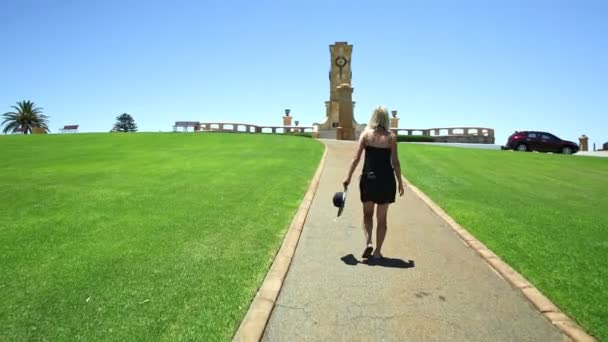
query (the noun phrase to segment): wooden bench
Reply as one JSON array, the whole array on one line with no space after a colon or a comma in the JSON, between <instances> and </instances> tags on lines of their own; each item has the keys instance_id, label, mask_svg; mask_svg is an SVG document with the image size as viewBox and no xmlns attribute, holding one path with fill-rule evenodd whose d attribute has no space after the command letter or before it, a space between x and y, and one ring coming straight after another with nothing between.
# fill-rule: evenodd
<instances>
[{"instance_id":1,"label":"wooden bench","mask_svg":"<svg viewBox=\"0 0 608 342\"><path fill-rule=\"evenodd\" d=\"M79 125L65 125L64 127L59 129L60 133L77 133Z\"/></svg>"},{"instance_id":2,"label":"wooden bench","mask_svg":"<svg viewBox=\"0 0 608 342\"><path fill-rule=\"evenodd\" d=\"M200 122L188 121L176 121L174 126L173 127L173 131L176 132L178 128L183 128L183 132L187 132L188 128L191 127L195 129L195 131L200 129Z\"/></svg>"}]
</instances>

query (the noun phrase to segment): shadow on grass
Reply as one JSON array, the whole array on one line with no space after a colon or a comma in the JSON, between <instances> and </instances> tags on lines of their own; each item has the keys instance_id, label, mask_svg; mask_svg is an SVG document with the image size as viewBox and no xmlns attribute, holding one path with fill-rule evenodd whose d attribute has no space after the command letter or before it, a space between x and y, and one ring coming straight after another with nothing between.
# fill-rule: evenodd
<instances>
[{"instance_id":1,"label":"shadow on grass","mask_svg":"<svg viewBox=\"0 0 608 342\"><path fill-rule=\"evenodd\" d=\"M353 254L349 254L340 258L346 265L355 266L358 264L365 264L371 266L379 266L393 268L411 268L415 267L415 263L413 260L405 261L401 259L393 258L382 257L381 259L377 260L370 259L361 261L356 258Z\"/></svg>"}]
</instances>

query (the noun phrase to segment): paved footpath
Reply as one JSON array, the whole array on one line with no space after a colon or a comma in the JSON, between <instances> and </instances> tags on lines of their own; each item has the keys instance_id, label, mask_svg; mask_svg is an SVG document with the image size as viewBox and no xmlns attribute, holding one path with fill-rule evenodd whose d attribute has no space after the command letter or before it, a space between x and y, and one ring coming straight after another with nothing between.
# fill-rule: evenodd
<instances>
[{"instance_id":1,"label":"paved footpath","mask_svg":"<svg viewBox=\"0 0 608 342\"><path fill-rule=\"evenodd\" d=\"M265 341L557 341L568 340L542 316L524 297L497 274L409 189L389 209L388 232L382 254L389 259L381 265L368 265L361 262L361 254L364 248L361 207L358 189L358 169L354 175L342 217L336 218L337 211L330 202L333 194L340 189L355 147L353 142L324 140L328 147L328 155L316 195L313 201L291 266L263 337Z\"/></svg>"}]
</instances>

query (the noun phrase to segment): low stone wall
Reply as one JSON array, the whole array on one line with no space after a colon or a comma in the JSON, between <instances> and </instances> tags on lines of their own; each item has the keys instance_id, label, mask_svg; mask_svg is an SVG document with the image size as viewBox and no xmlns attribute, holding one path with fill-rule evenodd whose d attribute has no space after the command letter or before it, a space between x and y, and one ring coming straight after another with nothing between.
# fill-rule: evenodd
<instances>
[{"instance_id":1,"label":"low stone wall","mask_svg":"<svg viewBox=\"0 0 608 342\"><path fill-rule=\"evenodd\" d=\"M496 142L494 137L472 135L462 136L454 135L456 136L436 136L432 137L434 142L451 143L472 143L489 144L493 144Z\"/></svg>"},{"instance_id":2,"label":"low stone wall","mask_svg":"<svg viewBox=\"0 0 608 342\"><path fill-rule=\"evenodd\" d=\"M453 127L449 128L411 129L390 129L398 135L419 136L429 136L434 142L453 143L471 143L494 144L494 130L489 128L473 127ZM318 125L312 126L261 126L250 124L241 123L215 122L199 122L195 130L200 132L211 131L253 133L272 133L276 134L305 133L311 133L314 138L336 139L337 129L320 130ZM365 124L355 126L355 134L357 138L366 125Z\"/></svg>"},{"instance_id":3,"label":"low stone wall","mask_svg":"<svg viewBox=\"0 0 608 342\"><path fill-rule=\"evenodd\" d=\"M494 129L479 127L450 127L448 128L411 129L392 129L392 131L399 135L420 136L427 136L432 138L434 142L453 143L470 143L495 144Z\"/></svg>"}]
</instances>

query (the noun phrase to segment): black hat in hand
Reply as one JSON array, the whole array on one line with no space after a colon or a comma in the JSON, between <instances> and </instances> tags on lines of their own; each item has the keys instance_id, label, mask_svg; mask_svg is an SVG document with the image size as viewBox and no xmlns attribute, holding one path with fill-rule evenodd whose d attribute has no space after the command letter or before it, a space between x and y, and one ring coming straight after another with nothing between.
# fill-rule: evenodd
<instances>
[{"instance_id":1,"label":"black hat in hand","mask_svg":"<svg viewBox=\"0 0 608 342\"><path fill-rule=\"evenodd\" d=\"M333 197L333 203L335 207L339 208L337 216L340 216L344 208L346 200L346 193L347 193L346 189L342 192L336 192Z\"/></svg>"}]
</instances>

